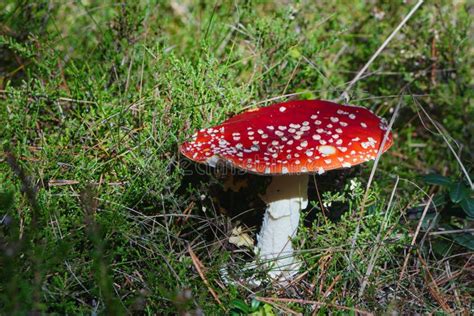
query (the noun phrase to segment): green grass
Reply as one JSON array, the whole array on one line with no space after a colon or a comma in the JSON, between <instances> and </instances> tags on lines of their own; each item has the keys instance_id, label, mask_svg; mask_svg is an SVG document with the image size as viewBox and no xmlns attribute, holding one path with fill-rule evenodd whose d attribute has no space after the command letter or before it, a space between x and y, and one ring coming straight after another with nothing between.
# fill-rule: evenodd
<instances>
[{"instance_id":1,"label":"green grass","mask_svg":"<svg viewBox=\"0 0 474 316\"><path fill-rule=\"evenodd\" d=\"M197 129L214 125L243 110L293 98L335 99L413 6L415 1L369 4L365 1L319 2L214 1L7 1L0 3L0 220L0 311L4 314L48 313L55 314L157 314L196 313L215 314L290 311L306 314L345 313L354 309L378 313L469 313L473 293L472 274L472 233L430 234L443 228L468 229L474 225L457 203L449 202L448 189L425 182L419 177L430 172L446 176L468 188L466 178L450 149L422 109L440 126L472 178L474 155L474 116L473 93L472 6L466 1L437 1L425 3L370 67L369 72L350 92L352 104L361 105L390 120L397 103L402 102L394 128L394 145L381 159L370 190L355 247L351 247L372 162L348 172L332 172L315 180L329 215L324 217L313 184L310 188L311 203L295 243L303 264L298 282L283 291L267 281L256 287L240 282L250 273L243 268L254 257L250 249L238 248L228 242L233 227L244 226L253 239L263 211L257 192L265 190L265 178L251 176L242 178L254 186L237 193L224 190L225 175L214 172L203 175L188 175L197 168L179 156L178 146ZM429 195L448 199L426 213L413 247L409 247ZM199 257L208 286L200 277L188 247ZM474 194L466 188L464 195L466 202ZM254 297L274 298L259 303ZM214 289L221 307L208 289ZM226 285L223 270L232 281Z\"/></svg>"}]
</instances>

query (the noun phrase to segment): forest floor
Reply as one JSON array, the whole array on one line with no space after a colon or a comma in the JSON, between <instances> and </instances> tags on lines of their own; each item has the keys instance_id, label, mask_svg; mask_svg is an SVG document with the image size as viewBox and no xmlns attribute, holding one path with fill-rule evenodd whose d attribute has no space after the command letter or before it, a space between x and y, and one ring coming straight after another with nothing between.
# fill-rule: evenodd
<instances>
[{"instance_id":1,"label":"forest floor","mask_svg":"<svg viewBox=\"0 0 474 316\"><path fill-rule=\"evenodd\" d=\"M473 5L465 1L428 1L419 8L341 100L340 95L418 1L190 1L51 1L5 1L0 2L0 304L1 314L144 314L323 315L328 313L351 314L473 314L474 197L472 188L474 159ZM213 126L244 110L296 99L338 100L367 108L389 121L393 118L394 143L374 168L373 161L351 169L312 177L309 192L310 200L293 245L302 264L294 282L283 288L266 278L263 266L249 272L248 265L255 258L254 247L228 242L231 235L252 242L260 226L264 207L258 193L264 191L268 178L248 175L233 179L218 170L204 170L181 157L178 147L198 129ZM227 189L230 180L242 187L236 192Z\"/></svg>"}]
</instances>

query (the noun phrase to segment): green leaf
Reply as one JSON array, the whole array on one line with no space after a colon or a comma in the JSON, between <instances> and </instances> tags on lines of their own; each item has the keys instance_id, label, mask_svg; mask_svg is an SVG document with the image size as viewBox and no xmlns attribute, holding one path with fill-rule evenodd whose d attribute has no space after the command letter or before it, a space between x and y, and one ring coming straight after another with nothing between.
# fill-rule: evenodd
<instances>
[{"instance_id":1,"label":"green leaf","mask_svg":"<svg viewBox=\"0 0 474 316\"><path fill-rule=\"evenodd\" d=\"M230 304L232 309L236 310L239 312L246 314L248 314L250 310L249 307L243 300L239 299L233 299Z\"/></svg>"},{"instance_id":2,"label":"green leaf","mask_svg":"<svg viewBox=\"0 0 474 316\"><path fill-rule=\"evenodd\" d=\"M465 197L460 203L461 206L465 212L468 216L469 217L474 218L474 199L470 197Z\"/></svg>"},{"instance_id":3,"label":"green leaf","mask_svg":"<svg viewBox=\"0 0 474 316\"><path fill-rule=\"evenodd\" d=\"M452 243L454 243L450 240L440 238L435 240L432 243L432 248L434 252L438 255L443 257L447 256L451 253L452 247Z\"/></svg>"},{"instance_id":4,"label":"green leaf","mask_svg":"<svg viewBox=\"0 0 474 316\"><path fill-rule=\"evenodd\" d=\"M474 250L474 235L473 235L469 233L462 233L460 234L453 234L453 237L454 241L470 250Z\"/></svg>"},{"instance_id":5,"label":"green leaf","mask_svg":"<svg viewBox=\"0 0 474 316\"><path fill-rule=\"evenodd\" d=\"M256 310L260 307L261 303L261 302L255 299L252 299L251 304L251 309L255 311Z\"/></svg>"},{"instance_id":6,"label":"green leaf","mask_svg":"<svg viewBox=\"0 0 474 316\"><path fill-rule=\"evenodd\" d=\"M451 180L447 177L437 174L427 174L429 175L425 175L422 177L425 182L429 184L445 186L449 186L452 184Z\"/></svg>"},{"instance_id":7,"label":"green leaf","mask_svg":"<svg viewBox=\"0 0 474 316\"><path fill-rule=\"evenodd\" d=\"M462 181L458 181L450 186L450 189L449 194L452 202L455 203L459 203L463 198L467 196L468 189L467 191L467 189Z\"/></svg>"},{"instance_id":8,"label":"green leaf","mask_svg":"<svg viewBox=\"0 0 474 316\"><path fill-rule=\"evenodd\" d=\"M294 47L289 50L289 54L292 58L297 59L301 58L301 52L295 47Z\"/></svg>"}]
</instances>

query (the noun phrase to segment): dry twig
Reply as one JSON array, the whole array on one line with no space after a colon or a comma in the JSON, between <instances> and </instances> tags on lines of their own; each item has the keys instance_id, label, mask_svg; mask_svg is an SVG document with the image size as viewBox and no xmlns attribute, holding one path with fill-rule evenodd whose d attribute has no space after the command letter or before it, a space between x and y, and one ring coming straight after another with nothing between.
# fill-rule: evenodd
<instances>
[{"instance_id":1,"label":"dry twig","mask_svg":"<svg viewBox=\"0 0 474 316\"><path fill-rule=\"evenodd\" d=\"M200 276L203 281L207 287L209 291L220 307L225 310L225 308L215 292L211 286L205 275L203 271L204 267L202 263L192 249L191 246L188 246L188 251L190 255L194 265Z\"/></svg>"}]
</instances>

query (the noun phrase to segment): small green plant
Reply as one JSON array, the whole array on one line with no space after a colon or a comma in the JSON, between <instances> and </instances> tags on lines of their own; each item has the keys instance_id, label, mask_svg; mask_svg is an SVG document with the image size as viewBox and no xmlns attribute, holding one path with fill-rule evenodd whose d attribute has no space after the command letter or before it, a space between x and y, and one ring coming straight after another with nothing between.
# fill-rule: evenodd
<instances>
[{"instance_id":1,"label":"small green plant","mask_svg":"<svg viewBox=\"0 0 474 316\"><path fill-rule=\"evenodd\" d=\"M469 188L463 179L453 179L437 174L429 174L421 177L427 184L436 185L441 187L440 191L433 196L433 201L438 210L439 216L434 217L429 226L432 228L438 228L446 230L461 230L466 229L467 231L463 232L461 231L451 235L453 241L460 245L474 251L474 235L468 229L474 226L474 191Z\"/></svg>"},{"instance_id":2,"label":"small green plant","mask_svg":"<svg viewBox=\"0 0 474 316\"><path fill-rule=\"evenodd\" d=\"M235 299L230 302L230 315L233 316L249 315L254 316L272 316L276 315L271 305L262 302L255 299L251 300L250 304L246 303L243 299Z\"/></svg>"}]
</instances>

